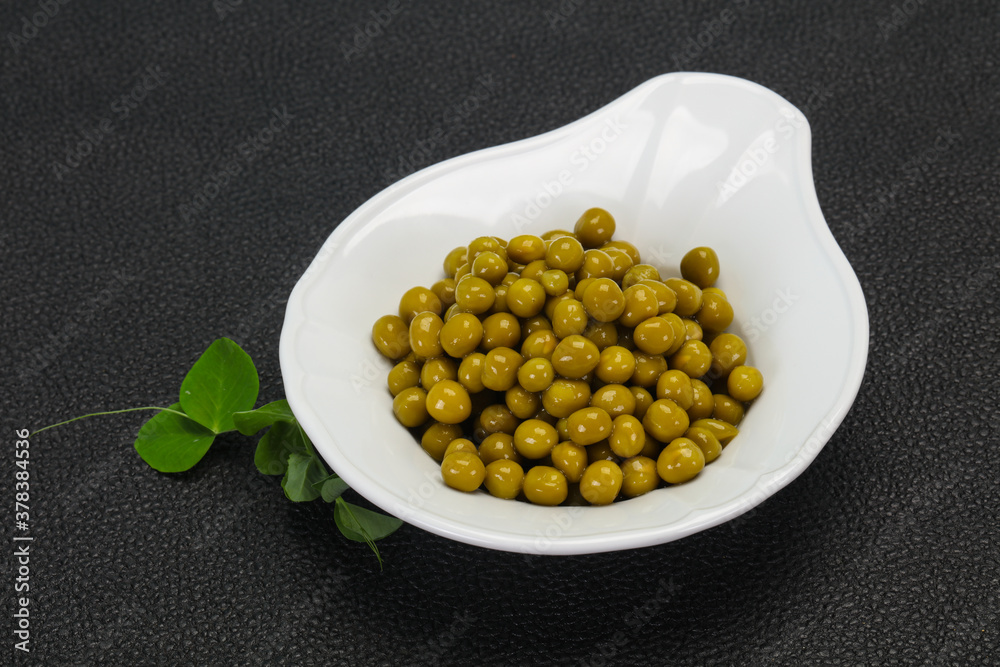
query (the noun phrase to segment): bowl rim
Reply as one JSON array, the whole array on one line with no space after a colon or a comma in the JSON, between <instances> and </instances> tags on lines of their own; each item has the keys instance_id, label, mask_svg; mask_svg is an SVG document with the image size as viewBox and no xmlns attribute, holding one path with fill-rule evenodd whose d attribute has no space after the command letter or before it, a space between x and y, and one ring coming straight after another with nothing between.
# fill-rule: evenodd
<instances>
[{"instance_id":1,"label":"bowl rim","mask_svg":"<svg viewBox=\"0 0 1000 667\"><path fill-rule=\"evenodd\" d=\"M828 257L846 298L852 321L851 353L839 396L792 457L779 468L761 473L741 496L715 506L694 508L685 516L680 529L648 528L632 529L610 541L594 535L562 536L539 551L535 536L470 526L409 507L402 512L398 500L358 470L337 446L327 447L311 436L318 452L351 487L375 505L413 525L445 537L481 547L529 554L570 555L645 547L672 541L720 524L749 511L798 477L813 461L843 421L859 392L867 362L869 341L869 319L864 295L857 277L827 225L816 194L811 159L811 130L807 119L794 136L794 163L802 184L809 184L800 190L808 224L821 251ZM775 105L789 108L804 118L797 108L775 92L759 84L731 75L696 72L677 72L656 76L589 114L560 127L538 135L460 155L417 171L377 193L337 224L288 297L279 346L279 359L288 403L307 435L326 432L319 416L309 406L298 382L292 380L302 372L294 353L294 330L306 321L302 298L306 288L337 246L340 237L353 233L355 227L400 197L443 173L487 159L494 159L569 135L632 97L644 95L653 88L685 82L732 86L770 99ZM574 510L561 506L552 509Z\"/></svg>"}]
</instances>

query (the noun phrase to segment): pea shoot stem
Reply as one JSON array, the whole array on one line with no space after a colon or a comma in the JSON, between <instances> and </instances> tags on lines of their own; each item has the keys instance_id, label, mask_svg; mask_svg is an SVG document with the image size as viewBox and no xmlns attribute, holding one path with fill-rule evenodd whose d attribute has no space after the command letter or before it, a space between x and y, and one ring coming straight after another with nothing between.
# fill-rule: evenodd
<instances>
[{"instance_id":1,"label":"pea shoot stem","mask_svg":"<svg viewBox=\"0 0 1000 667\"><path fill-rule=\"evenodd\" d=\"M358 527L367 544L373 552L377 559L380 567L380 571L383 570L383 563L377 546L361 522L357 518L351 509L349 504L341 497L337 497L336 504L342 507L343 510L347 512Z\"/></svg>"},{"instance_id":2,"label":"pea shoot stem","mask_svg":"<svg viewBox=\"0 0 1000 667\"><path fill-rule=\"evenodd\" d=\"M49 429L91 417L97 416L117 414L145 410L155 410L169 412L183 417L190 418L186 414L170 408L154 406L144 406L119 410L99 412L92 413L80 416L61 422L44 427L30 434L29 438Z\"/></svg>"},{"instance_id":3,"label":"pea shoot stem","mask_svg":"<svg viewBox=\"0 0 1000 667\"><path fill-rule=\"evenodd\" d=\"M320 469L324 478L329 477L330 474L315 450L310 440L297 420L295 422L296 426L308 452Z\"/></svg>"}]
</instances>

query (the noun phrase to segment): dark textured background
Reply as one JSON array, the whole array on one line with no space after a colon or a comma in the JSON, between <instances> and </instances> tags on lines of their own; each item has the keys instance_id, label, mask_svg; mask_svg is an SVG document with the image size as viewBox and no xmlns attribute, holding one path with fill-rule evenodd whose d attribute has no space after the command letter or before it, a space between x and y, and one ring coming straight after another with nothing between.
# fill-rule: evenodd
<instances>
[{"instance_id":1,"label":"dark textured background","mask_svg":"<svg viewBox=\"0 0 1000 667\"><path fill-rule=\"evenodd\" d=\"M996 2L874 2L836 8L803 2L557 3L399 4L403 11L350 60L343 50L380 2L240 2L124 3L72 0L27 39L10 41L40 5L18 0L0 8L0 100L0 292L3 544L11 545L14 433L93 410L170 402L191 362L219 335L235 337L259 364L264 401L282 396L277 350L285 298L304 267L339 220L403 173L455 155L551 130L594 110L654 75L685 68L738 75L768 86L804 110L813 128L816 188L829 224L861 280L871 315L871 349L865 380L853 410L813 465L789 487L739 520L662 547L576 558L531 558L468 547L406 526L382 545L386 569L381 574L368 550L339 536L329 506L286 502L276 480L257 474L247 439L223 437L194 472L171 477L152 472L130 445L144 414L104 417L43 434L32 442L32 654L15 660L40 664L632 664L653 658L676 664L979 664L997 662L1000 588L997 314L1000 145L998 127L1000 22ZM123 118L111 107L151 67L159 67L164 81ZM289 124L251 160L238 147L267 124L272 108L288 109ZM4 655L12 655L13 558L3 561ZM54 167L105 119L113 130L70 170ZM241 169L217 191L207 186L223 166ZM212 195L199 212L182 214L200 191Z\"/></svg>"}]
</instances>

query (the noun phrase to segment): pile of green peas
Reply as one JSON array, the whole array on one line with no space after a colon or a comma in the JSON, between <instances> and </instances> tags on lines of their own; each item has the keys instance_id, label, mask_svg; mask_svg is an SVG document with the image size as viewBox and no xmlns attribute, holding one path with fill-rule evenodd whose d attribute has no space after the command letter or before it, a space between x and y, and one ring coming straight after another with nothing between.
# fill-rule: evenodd
<instances>
[{"instance_id":1,"label":"pile of green peas","mask_svg":"<svg viewBox=\"0 0 1000 667\"><path fill-rule=\"evenodd\" d=\"M396 419L415 434L424 450L439 463L446 485L469 493L483 487L493 496L545 505L576 504L604 505L692 479L736 436L747 406L762 392L761 371L747 364L747 347L739 336L726 332L735 314L724 292L714 286L720 271L718 256L710 247L694 248L681 259L680 276L662 279L656 267L643 263L635 245L613 238L617 223L608 211L593 207L580 216L572 232L556 229L540 236L522 235L508 240L483 236L450 251L443 262L445 277L430 288L414 286L401 297L398 314L379 317L372 330L374 344L383 355L397 362L387 377Z\"/></svg>"}]
</instances>

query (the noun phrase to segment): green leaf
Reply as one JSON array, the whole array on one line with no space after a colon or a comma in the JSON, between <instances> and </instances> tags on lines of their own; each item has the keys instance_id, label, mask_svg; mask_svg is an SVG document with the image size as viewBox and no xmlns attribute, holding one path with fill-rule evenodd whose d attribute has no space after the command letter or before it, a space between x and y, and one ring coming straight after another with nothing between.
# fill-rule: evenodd
<instances>
[{"instance_id":1,"label":"green leaf","mask_svg":"<svg viewBox=\"0 0 1000 667\"><path fill-rule=\"evenodd\" d=\"M289 456L293 453L309 455L301 436L301 431L296 424L287 422L277 422L259 440L254 459L256 466L261 473L268 475L284 475L287 469Z\"/></svg>"},{"instance_id":2,"label":"green leaf","mask_svg":"<svg viewBox=\"0 0 1000 667\"><path fill-rule=\"evenodd\" d=\"M264 475L281 475L286 474L289 456L293 453L306 454L305 446L301 439L300 432L296 425L286 422L278 422L261 437L258 443L255 454L254 461L257 468Z\"/></svg>"},{"instance_id":3,"label":"green leaf","mask_svg":"<svg viewBox=\"0 0 1000 667\"><path fill-rule=\"evenodd\" d=\"M320 492L313 485L321 481L326 477L326 473L313 457L297 453L291 453L288 459L287 470L282 482L286 497L295 502L309 502L320 496Z\"/></svg>"},{"instance_id":4,"label":"green leaf","mask_svg":"<svg viewBox=\"0 0 1000 667\"><path fill-rule=\"evenodd\" d=\"M296 421L286 400L282 399L263 406L255 410L233 413L233 421L236 429L244 435L252 435L264 428L281 421L292 422Z\"/></svg>"},{"instance_id":5,"label":"green leaf","mask_svg":"<svg viewBox=\"0 0 1000 667\"><path fill-rule=\"evenodd\" d=\"M163 472L179 472L188 470L202 459L214 440L215 435L197 422L173 412L160 412L147 421L141 428L134 444L136 450L144 461L156 470ZM180 405L176 403L168 409L175 410L179 409Z\"/></svg>"},{"instance_id":6,"label":"green leaf","mask_svg":"<svg viewBox=\"0 0 1000 667\"><path fill-rule=\"evenodd\" d=\"M313 485L315 489L320 490L322 499L328 503L333 502L350 487L336 474L331 474L330 476Z\"/></svg>"},{"instance_id":7,"label":"green leaf","mask_svg":"<svg viewBox=\"0 0 1000 667\"><path fill-rule=\"evenodd\" d=\"M361 542L369 542L381 539L393 533L404 523L397 518L372 511L350 503L339 498L334 513L336 522L344 536L351 540Z\"/></svg>"},{"instance_id":8,"label":"green leaf","mask_svg":"<svg viewBox=\"0 0 1000 667\"><path fill-rule=\"evenodd\" d=\"M220 338L211 344L192 367L183 381L180 392L180 403L185 413L197 422L217 434L235 429L233 413L252 409L259 391L259 378L252 360L236 343L227 338Z\"/></svg>"}]
</instances>

